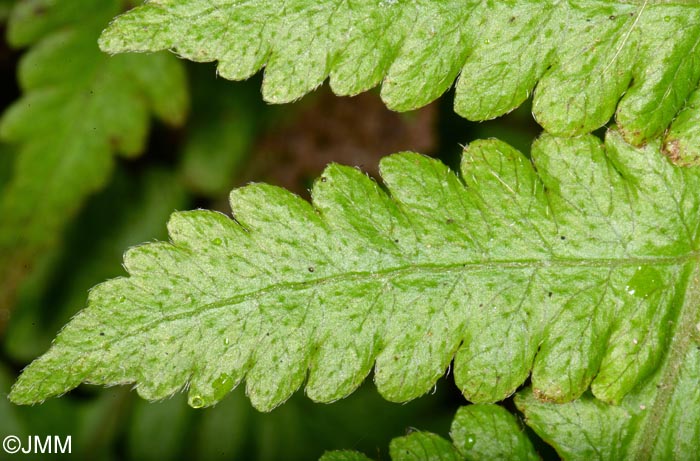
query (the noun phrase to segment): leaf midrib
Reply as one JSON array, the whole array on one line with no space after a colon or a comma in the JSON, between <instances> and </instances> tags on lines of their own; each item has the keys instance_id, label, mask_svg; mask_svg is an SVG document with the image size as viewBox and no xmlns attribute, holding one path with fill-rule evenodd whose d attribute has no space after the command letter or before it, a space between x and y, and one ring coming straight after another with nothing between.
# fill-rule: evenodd
<instances>
[{"instance_id":1,"label":"leaf midrib","mask_svg":"<svg viewBox=\"0 0 700 461\"><path fill-rule=\"evenodd\" d=\"M657 385L657 391L647 417L643 421L639 437L635 439L638 443L630 451L629 459L642 460L651 459L662 422L671 403L673 394L687 354L693 343L692 331L697 326L700 301L700 262L696 260L695 265L690 272L679 314L675 320L676 327L672 333L664 363L660 365L661 375Z\"/></svg>"},{"instance_id":2,"label":"leaf midrib","mask_svg":"<svg viewBox=\"0 0 700 461\"><path fill-rule=\"evenodd\" d=\"M347 281L384 278L388 279L399 275L423 272L440 273L471 272L492 269L499 271L525 269L546 269L556 267L604 268L611 269L622 267L653 266L680 266L692 262L700 263L700 251L692 251L682 256L654 257L603 258L586 259L582 258L554 259L535 259L514 261L510 260L496 260L485 262L472 262L448 264L414 264L378 271L347 272L310 280L274 283L254 291L243 293L199 306L191 307L181 311L159 316L156 320L147 323L130 332L134 334L145 333L166 322L172 322L198 315L200 312L214 310L241 303L250 298L254 298L280 290L307 290L310 286L330 284ZM120 343L125 337L121 335L113 343Z\"/></svg>"}]
</instances>

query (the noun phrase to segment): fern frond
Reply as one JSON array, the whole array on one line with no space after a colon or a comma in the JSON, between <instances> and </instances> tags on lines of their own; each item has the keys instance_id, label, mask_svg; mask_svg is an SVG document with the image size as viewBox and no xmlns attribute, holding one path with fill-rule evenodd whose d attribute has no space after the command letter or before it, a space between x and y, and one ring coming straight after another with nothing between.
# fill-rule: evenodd
<instances>
[{"instance_id":1,"label":"fern frond","mask_svg":"<svg viewBox=\"0 0 700 461\"><path fill-rule=\"evenodd\" d=\"M277 103L296 100L328 79L336 94L353 95L382 83L382 96L389 108L402 111L420 107L436 99L456 82L455 111L470 120L488 120L515 109L534 92L534 116L547 131L565 136L591 132L607 123L614 114L625 138L638 146L663 133L700 82L700 7L694 2L672 2L576 0L545 2L530 0L461 0L408 2L369 0L352 1L270 0L242 1L220 0L153 0L117 18L100 38L101 49L111 52L170 50L193 61L219 61L218 73L227 79L244 80L265 66L264 99Z\"/></svg>"},{"instance_id":2,"label":"fern frond","mask_svg":"<svg viewBox=\"0 0 700 461\"><path fill-rule=\"evenodd\" d=\"M533 162L497 140L473 142L464 153L461 178L436 161L410 152L385 158L380 165L386 191L357 170L332 164L314 185L312 205L279 188L257 183L231 192L234 220L217 213L201 211L174 214L168 226L172 243L153 243L129 250L124 259L130 277L112 280L91 290L89 304L59 335L51 349L23 372L9 397L18 404L36 402L65 392L84 382L107 385L133 383L142 397L156 400L188 388L190 405L198 407L214 404L245 378L249 398L259 410L274 409L306 381L306 393L316 401L329 402L350 394L375 366L375 383L389 401L407 401L429 391L454 358L455 381L467 398L475 402L496 402L512 394L530 375L538 398L558 402L572 401L589 388L603 401L617 402L658 368L674 338L684 338L676 349L689 347L688 333L677 322L697 315L698 307L683 297L699 287L693 272L698 263L699 171L675 168L659 153L659 142L633 149L613 130L603 147L593 135L569 140L545 135L533 145Z\"/></svg>"}]
</instances>

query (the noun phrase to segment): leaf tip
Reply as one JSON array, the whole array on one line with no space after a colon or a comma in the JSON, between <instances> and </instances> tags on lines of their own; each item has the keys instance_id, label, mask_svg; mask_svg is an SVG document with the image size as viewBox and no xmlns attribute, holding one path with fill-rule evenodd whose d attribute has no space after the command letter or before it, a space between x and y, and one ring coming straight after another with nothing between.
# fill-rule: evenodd
<instances>
[{"instance_id":1,"label":"leaf tip","mask_svg":"<svg viewBox=\"0 0 700 461\"><path fill-rule=\"evenodd\" d=\"M24 369L12 387L8 397L9 401L16 405L28 405L41 404L48 398L62 395L74 388L81 382L80 378L76 380L75 377L65 373L55 373L56 369L49 363L45 363L48 354L36 360Z\"/></svg>"},{"instance_id":2,"label":"leaf tip","mask_svg":"<svg viewBox=\"0 0 700 461\"><path fill-rule=\"evenodd\" d=\"M115 26L116 20L114 20L104 29L98 39L98 46L101 51L108 54L113 55L121 52L128 51L127 41L123 35L119 34L118 30Z\"/></svg>"}]
</instances>

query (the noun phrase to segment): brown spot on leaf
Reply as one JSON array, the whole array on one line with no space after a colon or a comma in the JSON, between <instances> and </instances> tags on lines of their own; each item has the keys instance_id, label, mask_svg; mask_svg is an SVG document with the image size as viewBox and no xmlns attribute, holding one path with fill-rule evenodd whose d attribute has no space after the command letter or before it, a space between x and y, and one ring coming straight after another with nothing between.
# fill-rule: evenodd
<instances>
[{"instance_id":1,"label":"brown spot on leaf","mask_svg":"<svg viewBox=\"0 0 700 461\"><path fill-rule=\"evenodd\" d=\"M662 151L669 159L673 163L677 165L682 165L682 156L680 143L678 139L673 139L664 143Z\"/></svg>"},{"instance_id":2,"label":"brown spot on leaf","mask_svg":"<svg viewBox=\"0 0 700 461\"><path fill-rule=\"evenodd\" d=\"M557 400L546 394L541 389L537 388L533 388L533 393L536 399L542 402L549 403L557 403Z\"/></svg>"}]
</instances>

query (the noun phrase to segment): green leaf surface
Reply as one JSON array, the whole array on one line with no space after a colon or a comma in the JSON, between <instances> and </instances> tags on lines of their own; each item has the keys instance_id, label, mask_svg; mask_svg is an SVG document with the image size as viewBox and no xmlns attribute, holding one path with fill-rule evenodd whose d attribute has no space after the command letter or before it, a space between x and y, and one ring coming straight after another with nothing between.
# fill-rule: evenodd
<instances>
[{"instance_id":1,"label":"green leaf surface","mask_svg":"<svg viewBox=\"0 0 700 461\"><path fill-rule=\"evenodd\" d=\"M411 461L460 461L461 457L456 449L451 443L437 435L425 432L415 432L404 437L393 439L390 445L390 455L392 460Z\"/></svg>"},{"instance_id":2,"label":"green leaf surface","mask_svg":"<svg viewBox=\"0 0 700 461\"><path fill-rule=\"evenodd\" d=\"M495 405L482 404L463 407L459 409L453 422L450 435L456 447L466 460L523 460L534 461L539 459L530 441L514 416L502 407Z\"/></svg>"},{"instance_id":3,"label":"green leaf surface","mask_svg":"<svg viewBox=\"0 0 700 461\"><path fill-rule=\"evenodd\" d=\"M668 354L664 357L652 378L624 398L619 406L609 405L587 394L578 400L567 404L555 404L543 402L537 399L530 390L521 391L516 397L516 405L526 416L528 425L556 449L563 458L573 460L664 459L699 459L700 447L700 313L700 269L696 265L688 282L684 303L693 309L684 309L678 319L669 323L675 323L676 334L670 342Z\"/></svg>"},{"instance_id":4,"label":"green leaf surface","mask_svg":"<svg viewBox=\"0 0 700 461\"><path fill-rule=\"evenodd\" d=\"M143 149L146 140L150 113L173 125L182 122L187 105L184 71L174 57L162 54L109 57L99 51L96 41L102 27L124 6L121 0L77 0L66 3L49 0L26 0L17 4L9 24L8 39L15 46L33 45L20 61L18 78L24 96L8 108L0 122L0 137L19 146L12 177L0 197L0 215L4 218L0 230L0 272L3 282L0 292L0 309L9 292L15 291L23 268L29 265L40 252L51 246L87 196L103 186L112 171L114 154L135 155Z\"/></svg>"},{"instance_id":5,"label":"green leaf surface","mask_svg":"<svg viewBox=\"0 0 700 461\"><path fill-rule=\"evenodd\" d=\"M384 158L380 168L386 190L354 168L331 165L313 186L313 205L279 188L256 183L233 191L230 198L234 219L209 211L174 213L168 225L171 241L145 245L126 252L124 265L131 277L112 280L91 290L88 305L60 332L51 349L23 372L10 395L15 403L32 403L63 393L83 382L98 384L133 384L141 397L159 400L187 388L192 407L213 405L245 378L247 394L256 408L268 411L284 401L305 382L309 398L328 403L352 393L374 367L376 385L386 399L403 403L429 391L454 358L454 380L470 402L497 402L509 396L531 375L534 391L540 399L563 403L578 398L590 387L597 398L619 403L634 387L654 373L675 337L688 348L688 333L678 327L680 318L697 317L697 305L685 299L699 284L691 276L698 260L697 233L699 219L698 170L674 168L660 152L659 141L638 150L625 143L617 132L610 131L604 147L595 136L566 139L545 135L533 145L531 161L501 141L475 141L465 151L459 176L437 161L410 152Z\"/></svg>"},{"instance_id":6,"label":"green leaf surface","mask_svg":"<svg viewBox=\"0 0 700 461\"><path fill-rule=\"evenodd\" d=\"M656 460L687 459L698 459L700 447L700 350L695 346L688 350L680 364L668 364L671 368L678 367L677 374L672 382L662 379L669 375L670 368L666 367L650 383L624 399L621 406L611 406L587 395L574 402L561 405L538 401L529 390L519 393L516 399L518 406L526 415L528 424L545 440L553 446L563 458L573 460L591 460L652 459Z\"/></svg>"},{"instance_id":7,"label":"green leaf surface","mask_svg":"<svg viewBox=\"0 0 700 461\"><path fill-rule=\"evenodd\" d=\"M403 2L386 0L334 1L288 0L284 2L265 0L239 2L228 0L156 0L136 8L117 18L103 34L99 45L108 52L171 50L192 61L218 61L218 74L233 81L247 78L265 66L263 96L267 101L278 103L293 101L319 86L327 77L336 94L353 95L382 83L382 98L393 110L409 110L426 105L456 83L455 111L471 120L488 120L515 109L534 92L534 115L542 126L551 133L572 135L590 132L606 124L615 113L625 138L638 146L663 133L700 81L700 7L694 1L672 2L577 0L543 2L532 0L459 0Z\"/></svg>"},{"instance_id":8,"label":"green leaf surface","mask_svg":"<svg viewBox=\"0 0 700 461\"><path fill-rule=\"evenodd\" d=\"M540 459L513 415L503 408L492 404L465 406L459 409L453 421L450 433L453 444L437 435L427 432L414 432L406 436L394 439L390 445L391 459L395 461L446 461L511 460L534 461ZM347 451L335 451L324 454L320 461L364 461L370 459L357 452Z\"/></svg>"}]
</instances>

